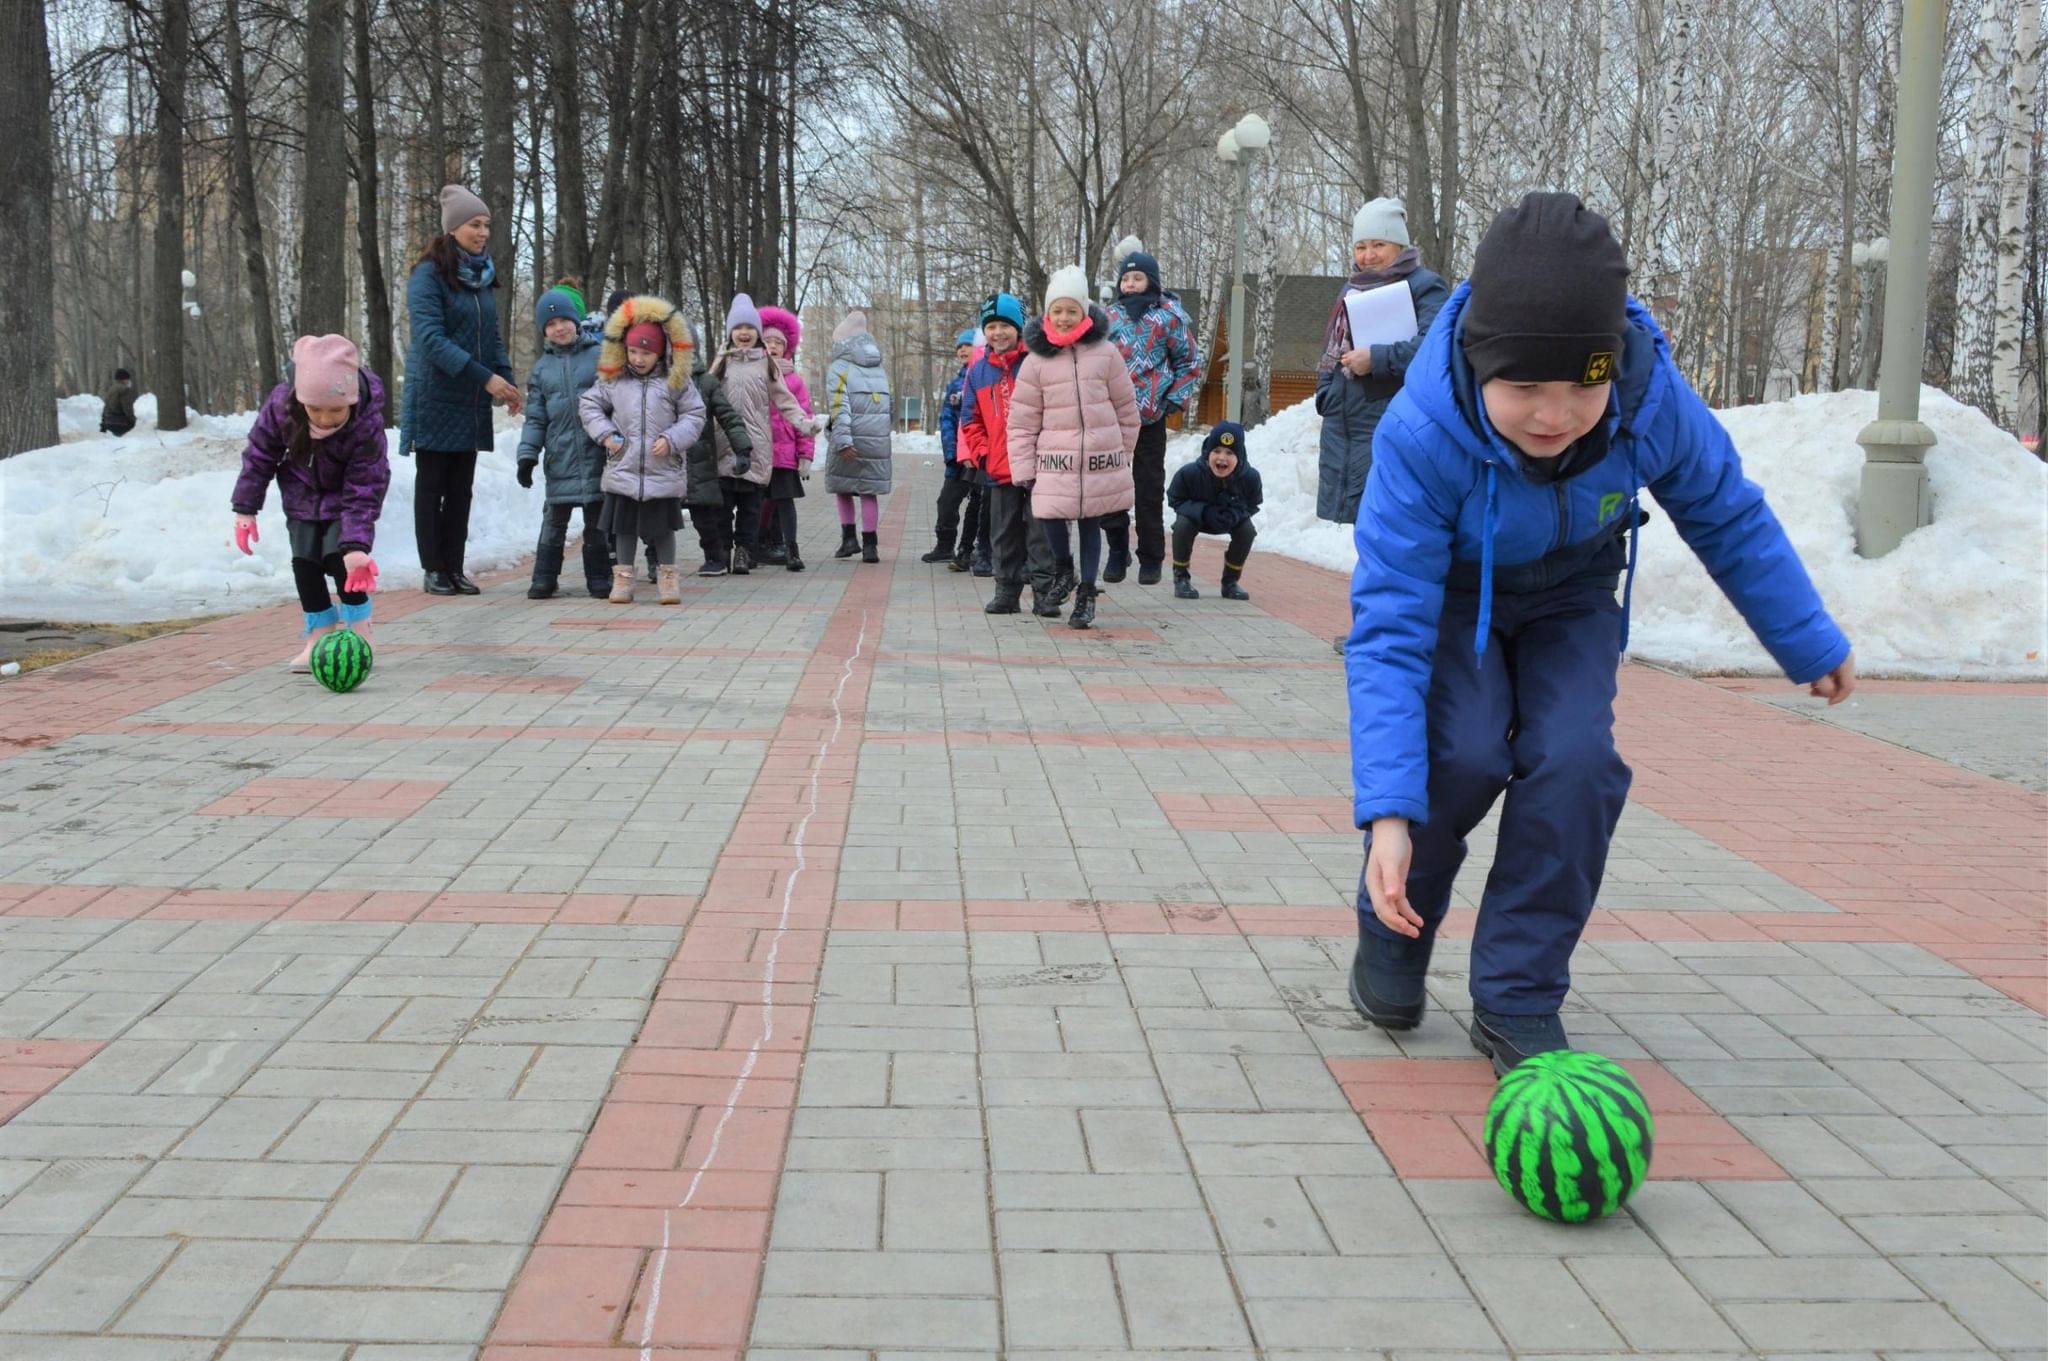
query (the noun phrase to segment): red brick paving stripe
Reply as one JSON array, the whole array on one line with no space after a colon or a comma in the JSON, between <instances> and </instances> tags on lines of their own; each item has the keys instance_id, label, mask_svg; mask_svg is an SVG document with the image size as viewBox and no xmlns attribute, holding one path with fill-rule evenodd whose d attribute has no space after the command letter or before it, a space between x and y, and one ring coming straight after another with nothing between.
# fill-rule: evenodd
<instances>
[{"instance_id":1,"label":"red brick paving stripe","mask_svg":"<svg viewBox=\"0 0 2048 1361\"><path fill-rule=\"evenodd\" d=\"M1328 1066L1397 1175L1403 1178L1491 1178L1492 1170L1484 1153L1483 1120L1496 1085L1487 1059L1412 1059L1332 1058ZM1649 1174L1651 1180L1787 1180L1790 1175L1660 1064L1647 1060L1618 1060L1636 1078L1656 1120L1656 1143Z\"/></svg>"},{"instance_id":2,"label":"red brick paving stripe","mask_svg":"<svg viewBox=\"0 0 2048 1361\"><path fill-rule=\"evenodd\" d=\"M265 778L254 779L196 812L201 816L262 816L324 818L386 817L399 819L419 811L447 787L448 781L420 780Z\"/></svg>"},{"instance_id":3,"label":"red brick paving stripe","mask_svg":"<svg viewBox=\"0 0 2048 1361\"><path fill-rule=\"evenodd\" d=\"M175 920L480 921L644 925L681 925L695 913L696 898L677 895L506 893L494 894L351 890L232 890L0 883L0 916L66 917Z\"/></svg>"},{"instance_id":4,"label":"red brick paving stripe","mask_svg":"<svg viewBox=\"0 0 2048 1361\"><path fill-rule=\"evenodd\" d=\"M553 1361L591 1357L646 1339L656 1355L738 1358L751 1326L811 1015L811 1005L850 807L866 701L889 590L889 573L855 569L769 745L730 841L722 851L633 1046L625 1052L596 1124L539 1234L539 1245L516 1280L484 1355L492 1361ZM884 533L900 544L912 498L893 498ZM788 844L816 785L817 804L806 831L802 866Z\"/></svg>"},{"instance_id":5,"label":"red brick paving stripe","mask_svg":"<svg viewBox=\"0 0 2048 1361\"><path fill-rule=\"evenodd\" d=\"M104 1047L104 1041L0 1040L0 1126L4 1124L83 1065Z\"/></svg>"},{"instance_id":6,"label":"red brick paving stripe","mask_svg":"<svg viewBox=\"0 0 2048 1361\"><path fill-rule=\"evenodd\" d=\"M985 746L1075 746L1143 750L1285 751L1324 753L1349 752L1348 739L1330 739L1178 734L1128 734L1033 730L1024 732L900 731L878 731L867 735L867 745L894 743L945 744L964 747Z\"/></svg>"}]
</instances>

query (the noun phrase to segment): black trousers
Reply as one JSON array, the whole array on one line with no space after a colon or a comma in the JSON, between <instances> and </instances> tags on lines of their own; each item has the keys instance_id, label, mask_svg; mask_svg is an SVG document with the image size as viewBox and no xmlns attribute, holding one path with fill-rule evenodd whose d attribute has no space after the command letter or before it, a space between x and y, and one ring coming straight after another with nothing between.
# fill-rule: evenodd
<instances>
[{"instance_id":1,"label":"black trousers","mask_svg":"<svg viewBox=\"0 0 2048 1361\"><path fill-rule=\"evenodd\" d=\"M728 549L738 546L750 550L757 544L764 487L741 478L721 477L720 482L725 498L730 534L724 541Z\"/></svg>"},{"instance_id":2,"label":"black trousers","mask_svg":"<svg viewBox=\"0 0 2048 1361\"><path fill-rule=\"evenodd\" d=\"M1242 521L1228 533L1228 544L1225 554L1226 572L1233 576L1242 572L1256 535L1256 530L1251 520ZM1176 570L1184 570L1190 561L1194 540L1206 532L1196 522L1185 516L1177 516L1173 528L1173 565Z\"/></svg>"},{"instance_id":3,"label":"black trousers","mask_svg":"<svg viewBox=\"0 0 2048 1361\"><path fill-rule=\"evenodd\" d=\"M690 521L695 529L700 547L707 563L725 561L729 554L730 509L724 506L692 505L688 507Z\"/></svg>"},{"instance_id":4,"label":"black trousers","mask_svg":"<svg viewBox=\"0 0 2048 1361\"><path fill-rule=\"evenodd\" d=\"M951 551L958 539L963 508L970 504L975 484L971 474L964 472L957 476L948 476L944 481L938 498L935 531L936 547L941 551ZM970 519L970 534L974 524Z\"/></svg>"},{"instance_id":5,"label":"black trousers","mask_svg":"<svg viewBox=\"0 0 2048 1361\"><path fill-rule=\"evenodd\" d=\"M342 602L354 606L363 604L370 597L365 592L346 592L341 589L347 573L340 553L333 553L318 562L309 559L293 557L292 562L293 576L302 609L306 614L319 614L335 604L329 588L329 578L333 582L332 592L339 595Z\"/></svg>"},{"instance_id":6,"label":"black trousers","mask_svg":"<svg viewBox=\"0 0 2048 1361\"><path fill-rule=\"evenodd\" d=\"M1001 484L988 488L993 566L998 585L1010 591L1020 591L1028 576L1035 597L1049 593L1056 572L1053 549L1031 513L1029 490Z\"/></svg>"},{"instance_id":7,"label":"black trousers","mask_svg":"<svg viewBox=\"0 0 2048 1361\"><path fill-rule=\"evenodd\" d=\"M602 499L582 504L570 502L550 503L546 505L536 553L535 581L553 585L561 569L570 521L580 508L582 517L582 561L587 584L608 580L613 563L607 537L597 526L604 506Z\"/></svg>"},{"instance_id":8,"label":"black trousers","mask_svg":"<svg viewBox=\"0 0 2048 1361\"><path fill-rule=\"evenodd\" d=\"M415 449L416 477L414 517L417 552L424 571L459 575L463 572L477 458L476 451L443 451Z\"/></svg>"},{"instance_id":9,"label":"black trousers","mask_svg":"<svg viewBox=\"0 0 2048 1361\"><path fill-rule=\"evenodd\" d=\"M1134 446L1133 463L1137 549L1137 561L1157 565L1164 560L1166 548L1163 509L1166 479L1165 468L1166 426L1164 417L1141 427ZM1103 518L1103 528L1112 556L1121 554L1128 558L1130 529L1133 511L1119 511Z\"/></svg>"}]
</instances>

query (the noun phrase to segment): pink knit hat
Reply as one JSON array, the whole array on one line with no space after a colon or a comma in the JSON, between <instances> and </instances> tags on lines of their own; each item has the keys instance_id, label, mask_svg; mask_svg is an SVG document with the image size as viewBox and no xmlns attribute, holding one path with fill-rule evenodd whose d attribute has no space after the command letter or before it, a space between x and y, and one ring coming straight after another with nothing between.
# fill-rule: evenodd
<instances>
[{"instance_id":1,"label":"pink knit hat","mask_svg":"<svg viewBox=\"0 0 2048 1361\"><path fill-rule=\"evenodd\" d=\"M302 336L294 344L292 353L294 394L303 406L324 407L355 404L359 395L360 354L356 346L344 336L331 334L319 336Z\"/></svg>"}]
</instances>

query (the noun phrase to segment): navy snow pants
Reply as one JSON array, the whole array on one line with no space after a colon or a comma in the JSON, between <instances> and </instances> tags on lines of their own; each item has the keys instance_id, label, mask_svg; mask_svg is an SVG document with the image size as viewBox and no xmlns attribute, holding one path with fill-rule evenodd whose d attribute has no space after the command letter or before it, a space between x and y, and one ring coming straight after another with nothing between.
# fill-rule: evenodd
<instances>
[{"instance_id":1,"label":"navy snow pants","mask_svg":"<svg viewBox=\"0 0 2048 1361\"><path fill-rule=\"evenodd\" d=\"M1569 962L1592 910L1632 775L1613 745L1613 715L1620 645L1620 608L1611 585L1596 582L1493 597L1488 649L1481 657L1473 646L1478 600L1473 592L1447 592L1427 702L1429 821L1410 828L1413 853L1407 896L1432 937L1448 908L1455 879L1467 853L1466 838L1505 792L1495 857L1486 882L1471 951L1470 990L1478 1007L1502 1015L1538 1015L1558 1012L1570 985ZM1375 917L1362 883L1357 903L1362 929L1395 938Z\"/></svg>"}]
</instances>

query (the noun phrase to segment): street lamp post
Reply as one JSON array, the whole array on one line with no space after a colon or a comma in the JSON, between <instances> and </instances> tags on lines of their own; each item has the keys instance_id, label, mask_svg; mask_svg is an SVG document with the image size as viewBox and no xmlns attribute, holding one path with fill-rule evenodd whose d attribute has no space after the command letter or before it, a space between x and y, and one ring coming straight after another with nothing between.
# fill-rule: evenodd
<instances>
[{"instance_id":1,"label":"street lamp post","mask_svg":"<svg viewBox=\"0 0 2048 1361\"><path fill-rule=\"evenodd\" d=\"M1857 435L1865 451L1856 521L1858 552L1865 557L1880 557L1898 546L1908 532L1931 521L1931 504L1923 453L1936 442L1933 432L1920 418L1919 403L1925 341L1938 96L1944 46L1947 0L1903 0L1890 233L1877 418Z\"/></svg>"},{"instance_id":2,"label":"street lamp post","mask_svg":"<svg viewBox=\"0 0 2048 1361\"><path fill-rule=\"evenodd\" d=\"M1251 155L1270 146L1271 130L1266 120L1255 114L1247 114L1231 129L1220 135L1216 148L1219 159L1237 165L1238 187L1233 215L1234 237L1228 347L1229 355L1226 396L1226 418L1233 422L1241 421L1243 397L1246 239Z\"/></svg>"}]
</instances>

